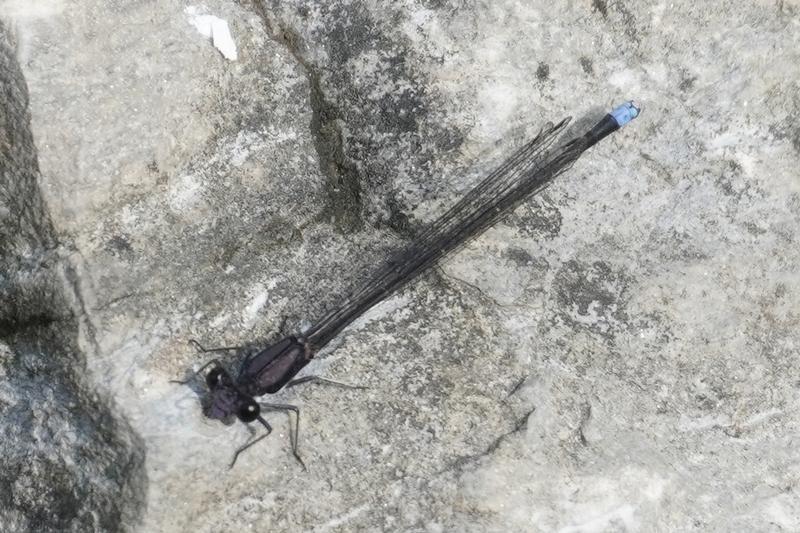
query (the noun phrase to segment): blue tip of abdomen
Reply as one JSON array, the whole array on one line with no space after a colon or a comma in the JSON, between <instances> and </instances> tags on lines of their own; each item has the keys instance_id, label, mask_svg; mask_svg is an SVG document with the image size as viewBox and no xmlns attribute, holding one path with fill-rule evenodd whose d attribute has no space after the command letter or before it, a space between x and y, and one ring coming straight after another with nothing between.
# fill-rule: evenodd
<instances>
[{"instance_id":1,"label":"blue tip of abdomen","mask_svg":"<svg viewBox=\"0 0 800 533\"><path fill-rule=\"evenodd\" d=\"M632 101L627 101L613 110L610 114L620 128L637 117L640 113L641 107Z\"/></svg>"}]
</instances>

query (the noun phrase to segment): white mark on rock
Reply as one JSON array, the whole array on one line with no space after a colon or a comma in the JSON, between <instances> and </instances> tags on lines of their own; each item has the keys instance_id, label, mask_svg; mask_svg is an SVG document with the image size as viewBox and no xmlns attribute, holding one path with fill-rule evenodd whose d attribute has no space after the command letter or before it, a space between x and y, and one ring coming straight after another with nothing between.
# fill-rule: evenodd
<instances>
[{"instance_id":1,"label":"white mark on rock","mask_svg":"<svg viewBox=\"0 0 800 533\"><path fill-rule=\"evenodd\" d=\"M273 280L266 287L260 283L256 285L249 291L250 303L246 306L242 312L242 316L248 327L253 325L258 317L258 314L267 302L269 298L269 291L275 288L277 282Z\"/></svg>"},{"instance_id":2,"label":"white mark on rock","mask_svg":"<svg viewBox=\"0 0 800 533\"><path fill-rule=\"evenodd\" d=\"M225 147L224 151L230 153L229 161L234 167L239 167L245 163L250 157L252 153L271 148L282 143L289 142L294 142L298 137L296 132L292 131L285 131L270 124L270 128L250 132L240 131L234 140L227 143Z\"/></svg>"},{"instance_id":3,"label":"white mark on rock","mask_svg":"<svg viewBox=\"0 0 800 533\"><path fill-rule=\"evenodd\" d=\"M633 70L626 68L619 68L614 73L609 76L608 82L615 87L628 90L639 85ZM660 81L665 82L666 75L663 70L657 68L653 68L648 71L653 78Z\"/></svg>"},{"instance_id":4,"label":"white mark on rock","mask_svg":"<svg viewBox=\"0 0 800 533\"><path fill-rule=\"evenodd\" d=\"M480 99L484 104L484 109L485 113L481 116L492 117L491 121L484 120L480 125L483 136L487 138L500 138L504 132L503 129L510 123L519 104L519 93L516 89L513 84L495 80L495 81L485 84L480 90Z\"/></svg>"},{"instance_id":5,"label":"white mark on rock","mask_svg":"<svg viewBox=\"0 0 800 533\"><path fill-rule=\"evenodd\" d=\"M15 19L19 20L26 19L41 19L54 16L59 15L65 10L65 0L50 0L46 2L35 2L28 0L6 0L0 2L0 12L10 19Z\"/></svg>"},{"instance_id":6,"label":"white mark on rock","mask_svg":"<svg viewBox=\"0 0 800 533\"><path fill-rule=\"evenodd\" d=\"M580 524L563 527L559 530L559 533L600 533L607 530L613 526L623 525L625 530L632 530L636 529L636 521L634 517L635 509L632 505L625 504L608 512L592 518Z\"/></svg>"},{"instance_id":7,"label":"white mark on rock","mask_svg":"<svg viewBox=\"0 0 800 533\"><path fill-rule=\"evenodd\" d=\"M169 192L169 204L172 210L178 212L186 211L198 203L203 187L199 179L195 175L187 174L170 183Z\"/></svg>"},{"instance_id":8,"label":"white mark on rock","mask_svg":"<svg viewBox=\"0 0 800 533\"><path fill-rule=\"evenodd\" d=\"M797 531L800 526L800 506L790 493L785 494L781 494L769 499L765 502L764 509L766 516L769 517L771 523L776 525L783 530L792 531Z\"/></svg>"},{"instance_id":9,"label":"white mark on rock","mask_svg":"<svg viewBox=\"0 0 800 533\"><path fill-rule=\"evenodd\" d=\"M184 11L189 17L189 21L197 30L201 35L212 39L212 43L221 53L227 59L233 61L238 60L238 55L236 45L231 34L228 22L215 16L204 13L204 8L199 8L195 6L187 6Z\"/></svg>"},{"instance_id":10,"label":"white mark on rock","mask_svg":"<svg viewBox=\"0 0 800 533\"><path fill-rule=\"evenodd\" d=\"M353 519L367 510L369 506L367 504L363 504L338 517L331 519L326 523L318 526L313 529L314 533L323 533L338 527Z\"/></svg>"},{"instance_id":11,"label":"white mark on rock","mask_svg":"<svg viewBox=\"0 0 800 533\"><path fill-rule=\"evenodd\" d=\"M230 318L230 313L225 312L219 315L210 323L211 327L216 328L220 327L228 322Z\"/></svg>"}]
</instances>

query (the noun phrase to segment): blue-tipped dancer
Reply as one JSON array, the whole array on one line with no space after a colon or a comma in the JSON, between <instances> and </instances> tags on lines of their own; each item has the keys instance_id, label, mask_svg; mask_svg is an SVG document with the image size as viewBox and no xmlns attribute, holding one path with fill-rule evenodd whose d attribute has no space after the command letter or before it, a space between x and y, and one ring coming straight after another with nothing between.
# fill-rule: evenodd
<instances>
[{"instance_id":1,"label":"blue-tipped dancer","mask_svg":"<svg viewBox=\"0 0 800 533\"><path fill-rule=\"evenodd\" d=\"M292 405L257 402L255 398L303 383L314 382L337 383L314 376L292 379L324 347L359 316L417 277L438 261L490 227L526 199L547 187L553 179L568 169L589 148L638 116L640 108L632 102L626 102L608 114L583 135L552 148L557 136L563 132L570 119L566 118L557 124L548 124L539 134L510 157L439 218L426 227L409 246L389 259L365 284L353 292L336 308L329 312L304 333L287 337L243 359L234 378L216 358L205 364L195 374L211 367L205 378L209 391L203 412L207 417L227 421L235 417L246 423L258 421L267 431L236 450L231 467L241 452L267 436L273 429L261 415L261 409L291 411L295 413L295 424L290 434L292 453L302 465L298 451L299 409ZM194 342L201 352L231 350L227 348L206 349Z\"/></svg>"}]
</instances>

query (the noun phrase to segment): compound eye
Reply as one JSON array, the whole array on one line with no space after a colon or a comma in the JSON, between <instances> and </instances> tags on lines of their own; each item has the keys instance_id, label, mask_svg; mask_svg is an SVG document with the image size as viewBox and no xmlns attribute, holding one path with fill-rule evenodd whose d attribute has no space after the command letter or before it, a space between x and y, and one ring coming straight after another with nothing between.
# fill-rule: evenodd
<instances>
[{"instance_id":1,"label":"compound eye","mask_svg":"<svg viewBox=\"0 0 800 533\"><path fill-rule=\"evenodd\" d=\"M223 368L215 367L210 370L206 376L206 382L209 388L213 389L217 387L221 380L221 377L224 371Z\"/></svg>"},{"instance_id":2,"label":"compound eye","mask_svg":"<svg viewBox=\"0 0 800 533\"><path fill-rule=\"evenodd\" d=\"M238 411L237 416L242 422L249 423L257 419L260 413L260 407L253 399L249 399L242 402L240 406Z\"/></svg>"}]
</instances>

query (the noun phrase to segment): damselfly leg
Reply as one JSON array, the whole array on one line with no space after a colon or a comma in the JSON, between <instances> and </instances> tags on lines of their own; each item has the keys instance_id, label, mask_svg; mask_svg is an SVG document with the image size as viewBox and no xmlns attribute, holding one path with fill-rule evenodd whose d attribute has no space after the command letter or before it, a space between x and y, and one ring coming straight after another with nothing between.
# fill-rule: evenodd
<instances>
[{"instance_id":1,"label":"damselfly leg","mask_svg":"<svg viewBox=\"0 0 800 533\"><path fill-rule=\"evenodd\" d=\"M354 385L325 378L319 376L311 375L295 379L286 384L285 388L288 388L307 383L317 383L336 386L349 389L362 390L369 388L367 386L359 385Z\"/></svg>"},{"instance_id":2,"label":"damselfly leg","mask_svg":"<svg viewBox=\"0 0 800 533\"><path fill-rule=\"evenodd\" d=\"M231 351L237 351L245 349L241 346L220 347L210 348L206 348L194 339L190 339L188 342L196 348L199 352L204 353L220 352Z\"/></svg>"},{"instance_id":3,"label":"damselfly leg","mask_svg":"<svg viewBox=\"0 0 800 533\"><path fill-rule=\"evenodd\" d=\"M217 359L212 359L205 364L196 371L191 373L190 377L184 380L170 380L169 382L183 385L188 383L197 376L202 374L203 371L210 366L214 366L222 368L221 362Z\"/></svg>"},{"instance_id":4,"label":"damselfly leg","mask_svg":"<svg viewBox=\"0 0 800 533\"><path fill-rule=\"evenodd\" d=\"M258 417L258 421L267 429L266 433L250 441L237 449L233 456L232 460L228 468L233 468L240 454L251 447L271 434L272 428L270 424L265 420L261 417Z\"/></svg>"},{"instance_id":5,"label":"damselfly leg","mask_svg":"<svg viewBox=\"0 0 800 533\"><path fill-rule=\"evenodd\" d=\"M186 384L199 375L208 367L214 365L218 367L222 367L222 365L218 359L212 359L206 363L196 371L191 373L190 377L185 380L170 380L169 383ZM193 346L201 353L207 353L229 351L242 349L240 347L224 347L208 349L204 347L197 341L191 338L188 342Z\"/></svg>"},{"instance_id":6,"label":"damselfly leg","mask_svg":"<svg viewBox=\"0 0 800 533\"><path fill-rule=\"evenodd\" d=\"M300 415L299 408L293 405L285 404L281 404L261 403L260 406L265 409L275 411L282 411L286 412L289 419L289 433L292 452L295 458L303 468L305 470L307 470L305 464L299 454L298 450L299 428L299 417ZM295 413L295 419L294 428L292 428L291 417L288 412L291 411Z\"/></svg>"}]
</instances>

